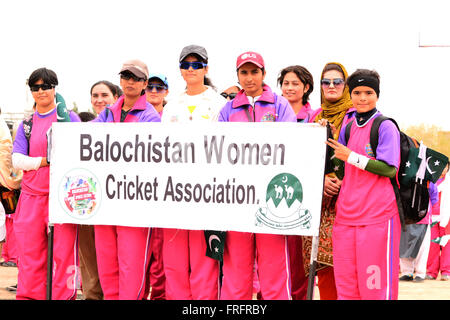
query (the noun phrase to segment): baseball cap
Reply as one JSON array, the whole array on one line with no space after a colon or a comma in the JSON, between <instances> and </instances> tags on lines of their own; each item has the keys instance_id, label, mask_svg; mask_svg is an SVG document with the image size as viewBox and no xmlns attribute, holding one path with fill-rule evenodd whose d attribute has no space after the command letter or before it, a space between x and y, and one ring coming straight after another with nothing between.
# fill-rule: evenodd
<instances>
[{"instance_id":1,"label":"baseball cap","mask_svg":"<svg viewBox=\"0 0 450 320\"><path fill-rule=\"evenodd\" d=\"M147 65L143 62L139 60L135 59L133 60L129 60L125 62L124 63L119 73L121 73L124 71L129 71L139 78L148 79L149 74Z\"/></svg>"},{"instance_id":2,"label":"baseball cap","mask_svg":"<svg viewBox=\"0 0 450 320\"><path fill-rule=\"evenodd\" d=\"M248 62L252 63L259 67L260 68L264 68L264 61L261 55L255 52L248 51L238 56L236 64L236 69L238 69L244 64Z\"/></svg>"},{"instance_id":3,"label":"baseball cap","mask_svg":"<svg viewBox=\"0 0 450 320\"><path fill-rule=\"evenodd\" d=\"M148 79L149 81L154 78L156 78L162 81L164 85L168 88L169 87L168 84L167 77L165 75L161 74L150 74Z\"/></svg>"},{"instance_id":4,"label":"baseball cap","mask_svg":"<svg viewBox=\"0 0 450 320\"><path fill-rule=\"evenodd\" d=\"M196 54L206 61L208 58L207 52L205 48L197 45L190 45L183 48L180 55L179 62L182 62L188 55L192 54Z\"/></svg>"}]
</instances>

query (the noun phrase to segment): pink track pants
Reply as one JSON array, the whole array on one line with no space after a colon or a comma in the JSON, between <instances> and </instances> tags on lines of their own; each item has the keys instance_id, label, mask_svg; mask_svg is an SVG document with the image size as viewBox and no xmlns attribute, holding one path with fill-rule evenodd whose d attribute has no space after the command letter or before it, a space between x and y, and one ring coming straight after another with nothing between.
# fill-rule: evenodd
<instances>
[{"instance_id":1,"label":"pink track pants","mask_svg":"<svg viewBox=\"0 0 450 320\"><path fill-rule=\"evenodd\" d=\"M148 266L151 252L150 247L151 228L118 226L95 225L95 240L99 277L105 300L140 300L144 298L146 279L146 273Z\"/></svg>"},{"instance_id":2,"label":"pink track pants","mask_svg":"<svg viewBox=\"0 0 450 320\"><path fill-rule=\"evenodd\" d=\"M165 229L164 230L163 259L166 281L166 300L218 300L219 269L219 261L206 256L206 244L203 230Z\"/></svg>"},{"instance_id":3,"label":"pink track pants","mask_svg":"<svg viewBox=\"0 0 450 320\"><path fill-rule=\"evenodd\" d=\"M400 223L398 215L394 217L385 222L376 224L360 226L351 226L335 223L333 227L333 252L334 272L338 299L362 300L398 300L399 249L400 235Z\"/></svg>"},{"instance_id":4,"label":"pink track pants","mask_svg":"<svg viewBox=\"0 0 450 320\"><path fill-rule=\"evenodd\" d=\"M258 274L262 299L267 300L291 300L290 266L287 237L282 235L262 234L228 231L226 238L223 266L223 280L220 300L251 300L253 288L253 269L255 258L255 248L256 250L256 258L258 269Z\"/></svg>"},{"instance_id":5,"label":"pink track pants","mask_svg":"<svg viewBox=\"0 0 450 320\"><path fill-rule=\"evenodd\" d=\"M430 241L430 247L427 264L427 274L433 276L431 277L437 278L439 271L443 274L450 275L450 243L443 247L436 243ZM435 238L444 236L446 233L445 229L438 224L435 224L431 229L431 240L435 239Z\"/></svg>"},{"instance_id":6,"label":"pink track pants","mask_svg":"<svg viewBox=\"0 0 450 320\"><path fill-rule=\"evenodd\" d=\"M26 300L30 299L41 300L46 300L47 266L48 240L48 195L31 195L22 192L15 215L14 226L18 256L18 284L16 296L16 300ZM77 225L69 224L54 224L54 231L52 295L52 300L74 300L76 296L76 282L78 271Z\"/></svg>"}]
</instances>

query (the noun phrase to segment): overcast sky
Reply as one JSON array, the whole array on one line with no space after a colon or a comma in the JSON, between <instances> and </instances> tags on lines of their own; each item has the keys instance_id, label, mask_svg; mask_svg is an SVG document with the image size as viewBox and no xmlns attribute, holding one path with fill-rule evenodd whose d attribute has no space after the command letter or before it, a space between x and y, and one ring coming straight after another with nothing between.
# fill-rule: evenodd
<instances>
[{"instance_id":1,"label":"overcast sky","mask_svg":"<svg viewBox=\"0 0 450 320\"><path fill-rule=\"evenodd\" d=\"M60 84L57 88L71 107L75 101L81 112L90 108L89 89L94 82L104 79L118 84L120 67L125 60L137 58L147 63L151 72L163 72L168 76L171 95L185 88L178 67L178 58L182 47L191 44L199 44L207 49L209 56L209 76L220 91L236 83L235 60L240 53L251 50L261 53L265 60L267 72L266 82L277 92L276 78L281 69L292 64L303 65L313 74L316 86L309 100L314 109L320 106L319 76L326 62L336 61L342 63L350 73L359 68L375 69L381 74L381 91L378 109L386 115L396 118L401 126L423 123L438 126L450 131L449 110L450 47L419 47L433 45L450 45L450 25L446 16L445 1L401 1L326 0L316 1L284 0L268 1L264 0L254 1L231 0L223 1L161 1L117 0L71 1L41 0L36 1L1 1L0 8L0 106L3 112L22 111L31 107L32 100L25 82L33 70L44 66L54 70L58 76Z\"/></svg>"}]
</instances>

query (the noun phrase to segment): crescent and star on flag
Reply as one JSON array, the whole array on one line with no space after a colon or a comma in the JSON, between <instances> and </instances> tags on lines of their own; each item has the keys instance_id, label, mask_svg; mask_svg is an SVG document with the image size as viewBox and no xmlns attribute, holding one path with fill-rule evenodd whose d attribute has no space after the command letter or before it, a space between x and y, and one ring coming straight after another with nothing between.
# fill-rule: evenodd
<instances>
[{"instance_id":1,"label":"crescent and star on flag","mask_svg":"<svg viewBox=\"0 0 450 320\"><path fill-rule=\"evenodd\" d=\"M219 243L221 242L220 238L216 235L215 236L214 234L209 237L209 246L211 251L213 250L212 247L212 241L215 240L219 241ZM216 246L215 245L214 250L217 253L219 250L220 249Z\"/></svg>"}]
</instances>

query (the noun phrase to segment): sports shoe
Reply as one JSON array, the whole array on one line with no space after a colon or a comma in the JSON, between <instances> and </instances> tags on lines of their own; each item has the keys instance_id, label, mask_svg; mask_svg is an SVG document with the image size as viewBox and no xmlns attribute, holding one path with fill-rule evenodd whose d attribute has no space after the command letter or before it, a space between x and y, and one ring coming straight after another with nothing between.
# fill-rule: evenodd
<instances>
[{"instance_id":1,"label":"sports shoe","mask_svg":"<svg viewBox=\"0 0 450 320\"><path fill-rule=\"evenodd\" d=\"M436 280L436 278L428 274L425 276L425 280Z\"/></svg>"},{"instance_id":2,"label":"sports shoe","mask_svg":"<svg viewBox=\"0 0 450 320\"><path fill-rule=\"evenodd\" d=\"M450 280L450 275L445 274L441 274L441 276L440 280L442 281L446 281Z\"/></svg>"},{"instance_id":3,"label":"sports shoe","mask_svg":"<svg viewBox=\"0 0 450 320\"><path fill-rule=\"evenodd\" d=\"M419 276L416 276L413 281L417 283L424 282L424 278Z\"/></svg>"},{"instance_id":4,"label":"sports shoe","mask_svg":"<svg viewBox=\"0 0 450 320\"><path fill-rule=\"evenodd\" d=\"M413 279L414 279L412 275L404 275L400 277L399 280L402 281L413 281Z\"/></svg>"}]
</instances>

